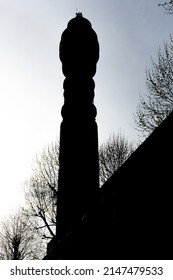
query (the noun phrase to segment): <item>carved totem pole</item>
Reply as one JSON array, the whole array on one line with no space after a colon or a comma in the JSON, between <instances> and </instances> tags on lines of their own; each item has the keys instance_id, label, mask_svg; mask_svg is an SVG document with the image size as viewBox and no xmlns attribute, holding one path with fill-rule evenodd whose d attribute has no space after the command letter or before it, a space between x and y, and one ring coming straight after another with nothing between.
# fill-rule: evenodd
<instances>
[{"instance_id":1,"label":"carved totem pole","mask_svg":"<svg viewBox=\"0 0 173 280\"><path fill-rule=\"evenodd\" d=\"M80 222L86 215L88 207L93 205L96 194L99 188L99 171L98 148L98 138L97 125L95 121L97 111L93 103L94 97L94 92L95 84L93 78L96 72L96 67L99 57L99 45L95 31L93 30L90 22L79 13L76 17L69 21L67 28L62 35L60 45L60 59L62 63L62 70L65 77L63 86L64 90L64 104L61 112L63 120L60 129L60 155L59 159L60 163L58 189L57 212L57 225L56 234L59 239L65 234L70 233Z\"/></svg>"}]
</instances>

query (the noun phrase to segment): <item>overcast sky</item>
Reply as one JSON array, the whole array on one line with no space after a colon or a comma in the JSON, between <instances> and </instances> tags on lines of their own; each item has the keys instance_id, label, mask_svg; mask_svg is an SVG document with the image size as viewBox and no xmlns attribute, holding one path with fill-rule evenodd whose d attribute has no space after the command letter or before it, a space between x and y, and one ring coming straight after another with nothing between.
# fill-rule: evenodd
<instances>
[{"instance_id":1,"label":"overcast sky","mask_svg":"<svg viewBox=\"0 0 173 280\"><path fill-rule=\"evenodd\" d=\"M173 21L173 15L166 15L162 9L157 6L158 1L154 0L54 0L0 0L0 136L0 217L2 217L22 201L22 185L31 176L32 161L37 153L41 152L44 146L59 137L59 130L61 119L60 111L63 104L63 90L62 85L64 78L61 71L61 63L58 57L60 37L69 20L74 17L76 12L82 12L84 17L90 20L93 28L97 33L100 45L100 59L97 66L97 72L94 78L96 84L95 95L95 103L98 112L97 119L100 144L106 141L110 135L117 134L120 129L129 140L137 140L137 132L133 127L133 118L139 98L139 94L143 95L146 91L145 82L145 68L151 66L151 57L156 57L159 46L163 44L163 40L169 40L169 35L172 31Z\"/></svg>"}]
</instances>

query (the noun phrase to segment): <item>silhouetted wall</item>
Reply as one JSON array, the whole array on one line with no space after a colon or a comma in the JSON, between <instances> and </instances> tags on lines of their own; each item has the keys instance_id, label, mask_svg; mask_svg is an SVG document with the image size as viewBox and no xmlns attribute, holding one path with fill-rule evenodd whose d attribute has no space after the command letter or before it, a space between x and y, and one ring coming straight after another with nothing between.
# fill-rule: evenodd
<instances>
[{"instance_id":1,"label":"silhouetted wall","mask_svg":"<svg viewBox=\"0 0 173 280\"><path fill-rule=\"evenodd\" d=\"M173 185L172 180L173 165L172 167L173 151L173 112L165 120L142 144L105 184L101 190L102 211L104 218L104 223L108 225L105 233L108 242L104 244L104 250L111 258L126 259L173 259L172 219L173 213L172 189ZM111 247L111 253L108 252Z\"/></svg>"}]
</instances>

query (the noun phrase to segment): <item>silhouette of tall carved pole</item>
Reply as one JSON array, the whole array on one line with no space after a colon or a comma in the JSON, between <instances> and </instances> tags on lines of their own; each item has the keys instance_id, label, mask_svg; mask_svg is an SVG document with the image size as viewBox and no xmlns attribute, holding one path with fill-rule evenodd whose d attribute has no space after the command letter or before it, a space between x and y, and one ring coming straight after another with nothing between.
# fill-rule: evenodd
<instances>
[{"instance_id":1,"label":"silhouette of tall carved pole","mask_svg":"<svg viewBox=\"0 0 173 280\"><path fill-rule=\"evenodd\" d=\"M95 31L93 30L90 22L80 14L76 14L76 17L69 21L67 28L62 34L60 45L60 59L62 63L62 70L65 77L63 86L64 90L64 104L61 112L63 120L60 129L60 155L59 159L60 163L58 189L57 216L57 227L56 231L57 237L61 237L65 233L71 232L80 222L85 215L89 207L93 204L97 190L99 189L99 172L98 149L98 138L97 125L95 120L97 112L93 103L94 97L94 92L95 84L93 78L96 72L96 67L99 57L99 45Z\"/></svg>"}]
</instances>

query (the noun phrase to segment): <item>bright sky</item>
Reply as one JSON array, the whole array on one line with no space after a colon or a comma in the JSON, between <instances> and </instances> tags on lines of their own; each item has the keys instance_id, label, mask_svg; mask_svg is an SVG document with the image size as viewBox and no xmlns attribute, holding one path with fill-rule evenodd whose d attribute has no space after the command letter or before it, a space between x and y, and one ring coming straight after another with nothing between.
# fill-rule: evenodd
<instances>
[{"instance_id":1,"label":"bright sky","mask_svg":"<svg viewBox=\"0 0 173 280\"><path fill-rule=\"evenodd\" d=\"M62 85L64 78L61 71L61 64L58 54L60 38L70 19L74 17L76 12L82 12L84 17L90 20L92 25L98 36L100 47L100 57L95 78L96 87L95 94L95 103L98 112L97 121L99 132L99 144L105 142L113 133L117 133L120 129L129 140L137 139L137 132L133 127L133 114L139 101L139 93L143 95L146 91L145 82L145 68L151 65L150 57L156 57L158 48L165 40L169 40L169 35L172 31L173 15L166 15L163 10L157 6L158 1L152 0L63 0L0 0L0 129L1 133L0 142L0 218L22 202L22 185L30 177L32 161L45 145L56 139L59 135L59 130L61 119L60 111L63 104L63 90Z\"/></svg>"}]
</instances>

